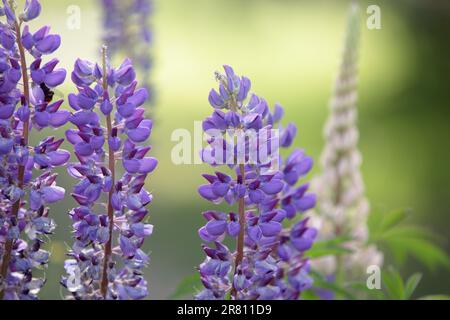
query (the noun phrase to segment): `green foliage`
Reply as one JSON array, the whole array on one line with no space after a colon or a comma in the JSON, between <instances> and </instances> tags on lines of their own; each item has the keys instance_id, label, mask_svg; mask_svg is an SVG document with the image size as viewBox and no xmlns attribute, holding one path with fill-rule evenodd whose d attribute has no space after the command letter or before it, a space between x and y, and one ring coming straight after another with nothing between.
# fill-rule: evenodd
<instances>
[{"instance_id":1,"label":"green foliage","mask_svg":"<svg viewBox=\"0 0 450 320\"><path fill-rule=\"evenodd\" d=\"M450 260L448 256L435 242L438 240L436 236L426 229L422 227L406 224L406 221L409 215L407 210L401 209L384 214L374 213L370 215L368 223L370 232L370 237L369 242L388 249L399 265L404 264L409 256L413 257L425 265L431 270L435 270L438 267L450 268Z\"/></svg>"},{"instance_id":2,"label":"green foliage","mask_svg":"<svg viewBox=\"0 0 450 320\"><path fill-rule=\"evenodd\" d=\"M387 298L398 300L407 300L411 299L414 293L422 278L422 273L416 273L411 275L405 282L401 277L398 271L392 267L389 267L387 271L384 272L382 278L383 284L383 288Z\"/></svg>"},{"instance_id":3,"label":"green foliage","mask_svg":"<svg viewBox=\"0 0 450 320\"><path fill-rule=\"evenodd\" d=\"M175 292L171 294L168 298L174 300L174 299L178 299L189 296L191 298L202 286L199 274L195 272L195 274L190 275L182 279L175 290Z\"/></svg>"},{"instance_id":4,"label":"green foliage","mask_svg":"<svg viewBox=\"0 0 450 320\"><path fill-rule=\"evenodd\" d=\"M382 275L382 279L383 287L385 291L388 298L396 300L405 300L405 286L403 281L398 271L391 267L386 271Z\"/></svg>"},{"instance_id":5,"label":"green foliage","mask_svg":"<svg viewBox=\"0 0 450 320\"><path fill-rule=\"evenodd\" d=\"M405 287L405 297L406 299L410 299L417 287L422 278L422 274L418 273L414 273L407 281Z\"/></svg>"},{"instance_id":6,"label":"green foliage","mask_svg":"<svg viewBox=\"0 0 450 320\"><path fill-rule=\"evenodd\" d=\"M314 243L312 248L306 252L306 256L312 258L317 258L330 255L335 255L337 256L343 254L347 254L352 252L350 249L343 247L343 244L349 240L349 237L337 237L332 239L318 241Z\"/></svg>"},{"instance_id":7,"label":"green foliage","mask_svg":"<svg viewBox=\"0 0 450 320\"><path fill-rule=\"evenodd\" d=\"M402 278L399 272L394 267L390 267L386 270L382 271L382 282L381 289L368 289L365 283L363 284L361 283L353 284L352 287L360 292L373 299L380 300L392 299L395 300L407 300L411 299L413 294L422 278L422 274L416 273L411 276L405 281Z\"/></svg>"}]
</instances>

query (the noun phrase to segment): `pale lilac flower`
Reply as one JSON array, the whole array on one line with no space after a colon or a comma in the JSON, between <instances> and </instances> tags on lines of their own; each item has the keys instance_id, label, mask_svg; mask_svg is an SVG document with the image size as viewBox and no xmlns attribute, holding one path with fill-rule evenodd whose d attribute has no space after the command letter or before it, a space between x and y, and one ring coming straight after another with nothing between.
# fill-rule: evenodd
<instances>
[{"instance_id":1,"label":"pale lilac flower","mask_svg":"<svg viewBox=\"0 0 450 320\"><path fill-rule=\"evenodd\" d=\"M349 279L365 275L366 270L369 265L381 265L383 260L383 254L374 247L367 247L368 234L367 217L369 210L369 204L364 194L364 188L363 179L360 171L361 155L357 147L359 133L357 125L357 66L359 27L359 7L354 3L351 8L342 64L336 81L334 95L330 103L330 114L325 127L325 134L326 144L321 157L322 173L314 182L314 189L317 193L320 205L311 217L315 226L321 230L320 234L323 239L329 239L342 236L349 236L352 240L345 244L353 253L345 255L339 261L334 257L325 257L313 260L313 266L326 274L334 274L337 269L342 270Z\"/></svg>"}]
</instances>

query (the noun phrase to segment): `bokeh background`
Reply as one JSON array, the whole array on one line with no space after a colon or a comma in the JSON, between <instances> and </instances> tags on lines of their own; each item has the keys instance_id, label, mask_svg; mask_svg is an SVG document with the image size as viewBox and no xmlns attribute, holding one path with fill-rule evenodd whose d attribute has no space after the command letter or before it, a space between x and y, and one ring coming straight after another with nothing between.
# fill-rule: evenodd
<instances>
[{"instance_id":1,"label":"bokeh background","mask_svg":"<svg viewBox=\"0 0 450 320\"><path fill-rule=\"evenodd\" d=\"M299 135L295 145L304 149L317 160L323 147L322 128L327 115L327 105L339 63L349 1L323 0L155 0L152 21L154 36L154 66L152 82L155 89L155 103L148 108L155 119L155 127L152 135L153 153L160 161L159 169L148 179L148 187L154 194L154 202L151 207L151 220L155 227L154 234L145 246L153 258L147 275L153 299L168 298L182 278L192 274L203 258L197 231L202 224L201 212L212 206L197 195L196 187L203 182L200 174L211 169L201 165L173 165L169 154L175 143L171 141L171 133L179 127L193 131L194 121L200 121L211 112L207 99L210 88L216 86L212 73L226 63L232 65L236 71L252 79L253 91L263 96L272 104L279 101L286 109L286 118L299 126ZM403 0L387 1L361 1L363 24L366 18L365 8L372 3L381 7L382 30L369 30L363 26L360 71L359 125L361 133L360 148L364 158L362 170L373 210L382 211L400 208L412 208L411 221L427 226L440 237L443 248L449 253L448 238L450 223L450 128L449 123L450 81L450 2L443 0ZM43 14L33 25L45 23L62 36L62 45L57 54L63 65L70 71L76 58L98 59L102 33L100 0L42 0ZM69 196L63 203L53 206L51 212L58 225L51 247L51 262L46 274L48 281L41 296L46 299L58 299L62 296L58 282L62 273L67 244L71 244L68 211L76 203ZM424 273L424 279L418 289L418 294L450 293L450 272L441 268L431 272L411 259L402 271L406 276L418 270ZM67 8L73 4L81 9L81 29L72 31L67 26ZM61 169L60 184L69 190L73 180ZM74 87L67 81L62 94L74 91ZM44 131L32 139L55 133Z\"/></svg>"}]
</instances>

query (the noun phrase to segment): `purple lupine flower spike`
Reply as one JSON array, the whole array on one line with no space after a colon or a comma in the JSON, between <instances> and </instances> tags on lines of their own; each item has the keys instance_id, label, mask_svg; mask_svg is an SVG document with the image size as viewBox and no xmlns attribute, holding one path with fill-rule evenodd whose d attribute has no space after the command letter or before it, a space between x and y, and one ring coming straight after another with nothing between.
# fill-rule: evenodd
<instances>
[{"instance_id":1,"label":"purple lupine flower spike","mask_svg":"<svg viewBox=\"0 0 450 320\"><path fill-rule=\"evenodd\" d=\"M209 145L202 151L202 159L213 166L228 165L234 172L228 173L217 171L213 174L204 174L207 183L199 187L199 194L208 201L218 204L224 201L231 205L237 204L237 212L226 213L211 210L203 213L208 223L199 230L199 235L204 242L213 243L202 246L207 257L198 269L205 289L196 295L196 299L224 299L229 296L233 299L297 299L304 290L311 287L312 281L308 276L309 264L303 253L311 247L316 235L316 230L307 226L308 219L299 220L291 229L283 229L283 222L287 219L291 219L315 206L315 195L307 192L308 184L297 185L298 181L308 173L312 167L312 159L304 154L303 150L297 149L280 166L278 148L292 145L297 129L292 123L284 129L278 125L283 115L283 108L278 104L271 113L267 102L254 94L249 96L251 85L249 78L237 76L231 67L224 66L225 74L216 73L216 77L219 82L219 90L210 90L209 101L215 112L203 122L203 128L207 136ZM247 137L236 146L224 137L225 132L237 134L237 142L242 134ZM232 252L223 242L227 236L236 239L236 251Z\"/></svg>"},{"instance_id":2,"label":"purple lupine flower spike","mask_svg":"<svg viewBox=\"0 0 450 320\"><path fill-rule=\"evenodd\" d=\"M143 88L146 88L149 94L149 100L153 99L150 81L152 66L152 55L151 50L153 41L153 37L150 22L150 18L153 11L153 0L132 0L128 1L118 0L99 0L103 11L103 41L108 47L111 57L119 57L123 55L129 57L133 62L138 71L142 73L140 77Z\"/></svg>"},{"instance_id":3,"label":"purple lupine flower spike","mask_svg":"<svg viewBox=\"0 0 450 320\"><path fill-rule=\"evenodd\" d=\"M152 202L152 196L144 187L146 176L156 168L157 160L147 155L151 148L145 142L150 135L153 123L144 117L144 105L147 98L147 89L138 89L134 70L130 60L126 59L120 67L114 69L108 65L106 57L106 47L103 47L103 66L80 59L76 61L72 75L72 79L79 92L69 95L69 103L75 111L69 120L76 128L67 130L66 135L68 141L73 145L78 162L70 164L68 170L70 175L80 181L75 185L72 195L79 205L69 213L73 223L75 241L69 254L70 258L64 263L68 275L63 277L61 282L74 299L143 299L148 295L147 283L143 276L143 269L148 265L149 257L141 248L145 239L152 234L153 226L147 223L148 210L146 206Z\"/></svg>"},{"instance_id":4,"label":"purple lupine flower spike","mask_svg":"<svg viewBox=\"0 0 450 320\"><path fill-rule=\"evenodd\" d=\"M69 114L59 109L63 101L53 101L53 89L64 82L66 74L65 69L57 69L58 59L47 61L43 57L57 50L60 43L59 36L51 34L48 26L41 28L32 35L28 26L23 24L38 17L41 11L41 6L38 0L26 0L23 12L17 15L15 2L3 0L0 13L6 16L6 22L0 22L0 159L2 163L0 174L0 299L37 299L37 295L46 281L35 276L34 269L44 267L48 264L49 253L42 248L44 241L56 226L49 216L48 205L63 200L66 191L56 185L57 174L52 173L53 168L65 165L69 158L69 153L59 148L64 140L48 137L41 141L34 147L29 145L29 137L34 129L57 128L68 122ZM29 65L27 52L33 59Z\"/></svg>"}]
</instances>

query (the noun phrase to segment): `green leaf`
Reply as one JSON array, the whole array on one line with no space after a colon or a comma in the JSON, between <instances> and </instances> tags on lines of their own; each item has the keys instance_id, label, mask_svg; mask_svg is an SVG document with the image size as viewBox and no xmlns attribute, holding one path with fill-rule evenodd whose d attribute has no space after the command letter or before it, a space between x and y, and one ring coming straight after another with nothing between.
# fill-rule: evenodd
<instances>
[{"instance_id":1,"label":"green leaf","mask_svg":"<svg viewBox=\"0 0 450 320\"><path fill-rule=\"evenodd\" d=\"M339 255L351 253L353 251L346 248L341 247L337 247L333 248L312 248L304 255L311 258L317 258L325 256L334 255Z\"/></svg>"},{"instance_id":2,"label":"green leaf","mask_svg":"<svg viewBox=\"0 0 450 320\"><path fill-rule=\"evenodd\" d=\"M396 227L391 229L386 232L382 235L382 240L385 241L389 241L390 239L399 237L427 239L428 240L435 238L438 240L438 237L437 237L428 230L427 229L416 226L398 226Z\"/></svg>"},{"instance_id":3,"label":"green leaf","mask_svg":"<svg viewBox=\"0 0 450 320\"><path fill-rule=\"evenodd\" d=\"M302 300L319 300L319 298L315 292L311 289L310 289L302 292L301 295Z\"/></svg>"},{"instance_id":4,"label":"green leaf","mask_svg":"<svg viewBox=\"0 0 450 320\"><path fill-rule=\"evenodd\" d=\"M384 216L381 222L380 229L382 233L387 231L391 229L399 224L407 218L407 210L403 209L399 209L394 211L393 211L385 215Z\"/></svg>"},{"instance_id":5,"label":"green leaf","mask_svg":"<svg viewBox=\"0 0 450 320\"><path fill-rule=\"evenodd\" d=\"M410 299L417 287L422 278L422 274L420 273L414 273L407 281L405 287L405 299Z\"/></svg>"},{"instance_id":6,"label":"green leaf","mask_svg":"<svg viewBox=\"0 0 450 320\"><path fill-rule=\"evenodd\" d=\"M182 279L178 286L177 287L174 293L172 293L169 297L169 299L179 299L183 297L188 295L193 296L198 289L202 287L201 282L199 274L192 274Z\"/></svg>"},{"instance_id":7,"label":"green leaf","mask_svg":"<svg viewBox=\"0 0 450 320\"><path fill-rule=\"evenodd\" d=\"M337 237L329 240L324 240L315 242L312 248L307 251L306 255L311 258L316 258L331 255L339 255L353 252L351 250L340 245L351 239L348 237Z\"/></svg>"},{"instance_id":8,"label":"green leaf","mask_svg":"<svg viewBox=\"0 0 450 320\"><path fill-rule=\"evenodd\" d=\"M390 247L394 254L399 252L408 253L413 256L428 267L431 270L435 270L437 266L442 266L450 269L450 260L447 254L440 248L430 241L424 239L416 238L400 237L396 237L398 238L393 238L386 244Z\"/></svg>"},{"instance_id":9,"label":"green leaf","mask_svg":"<svg viewBox=\"0 0 450 320\"><path fill-rule=\"evenodd\" d=\"M396 270L392 267L390 267L388 271L384 272L382 277L388 297L392 299L397 300L401 300L405 299L405 291L403 281L398 271Z\"/></svg>"},{"instance_id":10,"label":"green leaf","mask_svg":"<svg viewBox=\"0 0 450 320\"><path fill-rule=\"evenodd\" d=\"M350 287L373 299L378 300L386 300L386 296L382 289L370 289L368 288L366 283L358 282L352 282L354 283L350 283Z\"/></svg>"},{"instance_id":11,"label":"green leaf","mask_svg":"<svg viewBox=\"0 0 450 320\"><path fill-rule=\"evenodd\" d=\"M383 235L383 233L398 225L407 218L407 209L400 209L386 213L373 212L369 215L368 220L369 233L370 237L369 242L377 242Z\"/></svg>"}]
</instances>

